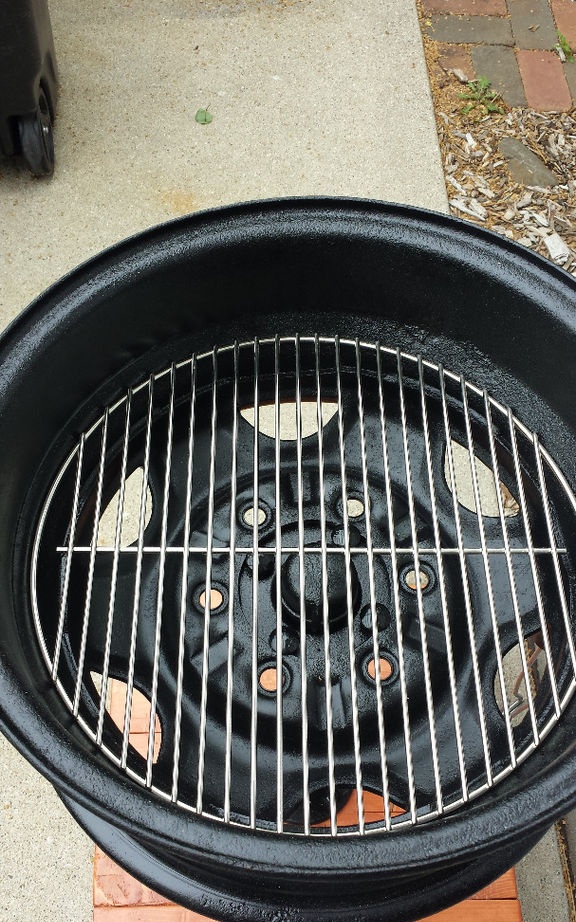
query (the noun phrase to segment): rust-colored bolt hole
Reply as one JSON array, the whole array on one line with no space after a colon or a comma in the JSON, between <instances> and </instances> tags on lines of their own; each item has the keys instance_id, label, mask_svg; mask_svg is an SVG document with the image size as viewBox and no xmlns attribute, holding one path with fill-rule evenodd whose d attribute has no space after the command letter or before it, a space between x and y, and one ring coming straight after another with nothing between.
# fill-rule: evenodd
<instances>
[{"instance_id":1,"label":"rust-colored bolt hole","mask_svg":"<svg viewBox=\"0 0 576 922\"><path fill-rule=\"evenodd\" d=\"M383 681L387 680L392 675L393 669L392 664L386 658L381 656L379 659L379 666L380 680ZM375 680L376 674L375 661L372 657L369 661L366 668L367 672L371 679Z\"/></svg>"},{"instance_id":2,"label":"rust-colored bolt hole","mask_svg":"<svg viewBox=\"0 0 576 922\"><path fill-rule=\"evenodd\" d=\"M210 591L210 599L209 606L210 610L214 610L220 607L224 601L224 597L221 591L213 587ZM206 603L206 591L202 590L199 597L199 606L204 610Z\"/></svg>"},{"instance_id":3,"label":"rust-colored bolt hole","mask_svg":"<svg viewBox=\"0 0 576 922\"><path fill-rule=\"evenodd\" d=\"M404 580L406 585L411 591L416 591L417 587L417 575L415 569L410 569L405 573ZM419 574L420 586L421 590L425 590L428 586L430 582L430 577L423 569L419 569Z\"/></svg>"},{"instance_id":4,"label":"rust-colored bolt hole","mask_svg":"<svg viewBox=\"0 0 576 922\"><path fill-rule=\"evenodd\" d=\"M262 689L273 694L277 691L278 683L278 678L277 669L273 667L270 667L263 670L260 674L259 679L259 683Z\"/></svg>"}]
</instances>

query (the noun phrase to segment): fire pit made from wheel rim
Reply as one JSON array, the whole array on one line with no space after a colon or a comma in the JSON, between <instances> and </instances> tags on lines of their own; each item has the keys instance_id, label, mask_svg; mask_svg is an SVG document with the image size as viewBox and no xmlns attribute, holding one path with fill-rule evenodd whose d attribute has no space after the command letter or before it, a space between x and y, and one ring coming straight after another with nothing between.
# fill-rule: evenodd
<instances>
[{"instance_id":1,"label":"fire pit made from wheel rim","mask_svg":"<svg viewBox=\"0 0 576 922\"><path fill-rule=\"evenodd\" d=\"M576 413L573 408L576 284L569 275L509 241L444 216L382 203L316 199L256 203L199 214L150 231L108 250L54 286L13 323L3 336L0 405L2 539L0 678L2 728L15 745L51 780L76 818L104 848L138 877L185 905L220 919L414 919L464 897L509 868L576 799L574 738L574 553ZM138 752L130 739L132 708L143 695L147 710L146 745ZM111 682L124 689L123 716L110 713Z\"/></svg>"}]
</instances>

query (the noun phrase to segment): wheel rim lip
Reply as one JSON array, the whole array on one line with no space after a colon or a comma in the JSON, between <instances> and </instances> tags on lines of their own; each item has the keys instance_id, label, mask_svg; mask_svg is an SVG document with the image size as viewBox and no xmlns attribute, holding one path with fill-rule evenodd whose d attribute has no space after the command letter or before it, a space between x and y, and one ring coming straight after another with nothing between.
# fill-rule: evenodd
<instances>
[{"instance_id":1,"label":"wheel rim lip","mask_svg":"<svg viewBox=\"0 0 576 922\"><path fill-rule=\"evenodd\" d=\"M75 803L65 798L66 806L85 831L94 839L98 839L98 833L107 853L125 866L128 871L145 876L175 902L204 913L208 911L233 922L241 918L264 919L263 913L270 907L272 921L276 918L277 901L270 906L270 898L266 893L260 897L256 891L250 893L248 898L212 885L207 887L187 877L164 862L162 856L144 851L139 843L132 838L110 826L103 829L100 823L84 813ZM453 874L438 881L437 876L433 887L418 888L407 897L404 893L394 895L391 902L387 895L373 894L369 906L363 901L362 918L368 922L397 922L400 910L413 917L438 911L469 895L471 882L478 889L489 884L501 870L503 856L498 852L493 852L490 857L484 856L456 867ZM318 919L349 921L351 912L357 908L352 893L347 892L345 901L336 897L332 904L320 911L316 901L313 906L290 906L293 917L304 922L314 922ZM536 843L537 838L526 839L520 848L517 843L513 853L514 862L520 860ZM294 893L293 886L283 904L285 909ZM367 892L362 884L362 895ZM418 882L416 878L412 878L411 883Z\"/></svg>"},{"instance_id":2,"label":"wheel rim lip","mask_svg":"<svg viewBox=\"0 0 576 922\"><path fill-rule=\"evenodd\" d=\"M40 716L31 704L25 687L16 678L6 656L6 666L0 669L0 698L10 704L5 709L9 719L0 721L11 740L50 781L89 809L143 839L175 844L196 853L212 848L234 860L263 864L262 847L275 856L267 861L272 870L280 860L285 866L326 873L356 866L360 855L366 869L416 870L425 854L427 862L441 863L461 853L464 834L468 853L488 851L493 841L501 842L546 826L576 799L567 782L576 770L576 752L567 750L557 766L509 799L505 818L500 816L500 827L495 833L492 808L482 818L474 808L473 837L467 813L454 813L440 830L437 821L390 838L385 835L354 841L346 836L337 841L322 837L322 853L318 852L318 843L298 839L298 862L292 835L284 843L274 837L216 823L184 812L158 800L115 774L111 768L81 751L58 723ZM257 202L205 212L164 224L115 245L76 269L37 299L5 332L0 347L0 357L12 357L21 345L21 334L40 322L47 330L52 313L73 315L79 304L86 304L82 288L97 278L103 290L112 270L117 283L119 258L128 282L136 264L150 259L150 252L173 257L186 243L187 235L200 236L203 228L239 224L256 215L272 217L275 227L281 214L292 218L299 213L313 218L345 220L347 216L414 223L415 218L436 232L454 231L469 244L480 241L523 260L523 268L551 284L552 280L576 290L572 277L535 254L507 242L490 232L444 216L405 206L392 206L372 201L321 198ZM94 768L107 775L107 803L94 801L92 793ZM534 800L553 802L553 810L544 817L530 815ZM21 727L32 726L44 745L38 745ZM161 828L169 816L169 831L154 834L154 826ZM144 814L158 819L154 824L142 821ZM4 388L11 391L5 382L0 389L0 407ZM483 797L476 804L482 808Z\"/></svg>"},{"instance_id":3,"label":"wheel rim lip","mask_svg":"<svg viewBox=\"0 0 576 922\"><path fill-rule=\"evenodd\" d=\"M91 813L132 836L143 847L168 848L176 854L213 867L215 856L248 873L255 868L273 876L279 866L288 873L299 873L303 885L313 886L315 877L338 879L341 872L352 872L360 867L367 873L417 873L425 863L427 869L462 862L463 849L470 860L543 831L576 804L576 794L568 784L576 774L576 742L558 764L506 798L502 795L487 806L480 797L472 809L474 823L469 814L460 812L446 817L441 828L433 822L393 835L309 839L292 835L278 836L224 824L182 811L149 795L135 785L127 786L125 778L117 776L102 762L72 749L69 741L56 734L33 708L19 707L16 716L39 724L48 748L32 746L29 738L23 739L11 723L0 720L1 729L18 749L55 787ZM106 802L93 798L94 771L106 774ZM0 663L0 694L16 694L16 686ZM554 804L553 809L541 814L533 810L535 804Z\"/></svg>"},{"instance_id":4,"label":"wheel rim lip","mask_svg":"<svg viewBox=\"0 0 576 922\"><path fill-rule=\"evenodd\" d=\"M482 245L490 251L496 251L510 260L502 275L518 277L522 274L515 268L520 263L523 274L531 274L534 287L544 290L552 285L570 288L576 298L576 279L568 272L534 251L488 229L453 216L419 207L361 198L313 196L264 199L207 209L160 223L116 242L76 266L52 283L26 306L0 333L0 359L12 355L30 325L48 321L52 313L73 317L80 307L88 308L93 295L98 298L109 285L127 284L154 259L160 262L177 260L183 252L195 247L203 233L226 232L236 227L239 231L255 218L260 218L266 228L281 229L289 236L290 225L300 216L308 221L344 221L354 218L367 224L396 225L401 229L408 227L412 232L439 234L439 244L450 243L456 253L466 248L468 257L474 252L479 266L482 258L474 245ZM0 400L7 381L0 379ZM229 240L227 246L234 245L235 240Z\"/></svg>"},{"instance_id":5,"label":"wheel rim lip","mask_svg":"<svg viewBox=\"0 0 576 922\"><path fill-rule=\"evenodd\" d=\"M299 213L307 219L335 219L341 221L353 216L360 220L392 221L402 226L408 221L414 230L420 223L443 233L449 231L453 241L484 243L502 253L510 253L539 276L542 269L545 281L553 278L576 291L576 281L570 273L534 251L491 230L450 215L417 206L386 202L368 198L328 196L270 198L208 208L163 222L132 234L108 246L71 269L49 285L5 327L0 336L0 348L4 345L8 335L38 309L49 307L51 299L62 310L61 296L72 284L75 291L83 281L105 281L112 267L115 280L120 275L118 260L124 260L126 274L138 266L147 266L151 255L175 257L185 244L187 233L196 239L203 230L220 227L225 229L259 216L275 227L282 216L293 222ZM73 310L76 306L75 300L66 307ZM116 261L113 267L108 266L111 259Z\"/></svg>"}]
</instances>

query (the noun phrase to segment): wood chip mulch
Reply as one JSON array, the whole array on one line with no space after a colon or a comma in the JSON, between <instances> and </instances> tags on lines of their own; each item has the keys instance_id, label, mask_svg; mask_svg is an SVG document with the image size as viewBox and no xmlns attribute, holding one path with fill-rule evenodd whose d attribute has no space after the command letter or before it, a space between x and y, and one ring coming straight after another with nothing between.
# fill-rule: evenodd
<instances>
[{"instance_id":1,"label":"wood chip mulch","mask_svg":"<svg viewBox=\"0 0 576 922\"><path fill-rule=\"evenodd\" d=\"M509 108L499 101L504 113L487 114L479 107L467 115L462 112L466 102L459 95L468 89L463 75L444 71L437 62L433 44L426 42L426 50L439 138L450 207L454 214L497 232L530 248L576 275L576 109L569 113L540 113L528 108ZM518 139L539 156L561 182L551 187L527 186L513 181L498 147L499 142L506 137Z\"/></svg>"}]
</instances>

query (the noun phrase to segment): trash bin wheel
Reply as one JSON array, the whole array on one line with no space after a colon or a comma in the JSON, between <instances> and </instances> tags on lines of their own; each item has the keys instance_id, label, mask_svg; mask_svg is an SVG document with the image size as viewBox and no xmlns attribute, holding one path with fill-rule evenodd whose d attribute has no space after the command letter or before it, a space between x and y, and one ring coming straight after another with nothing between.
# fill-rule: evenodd
<instances>
[{"instance_id":1,"label":"trash bin wheel","mask_svg":"<svg viewBox=\"0 0 576 922\"><path fill-rule=\"evenodd\" d=\"M18 122L18 131L22 155L32 175L36 177L51 176L54 170L54 147L52 119L51 110L45 93L41 88L37 110L32 114L19 117Z\"/></svg>"}]
</instances>

